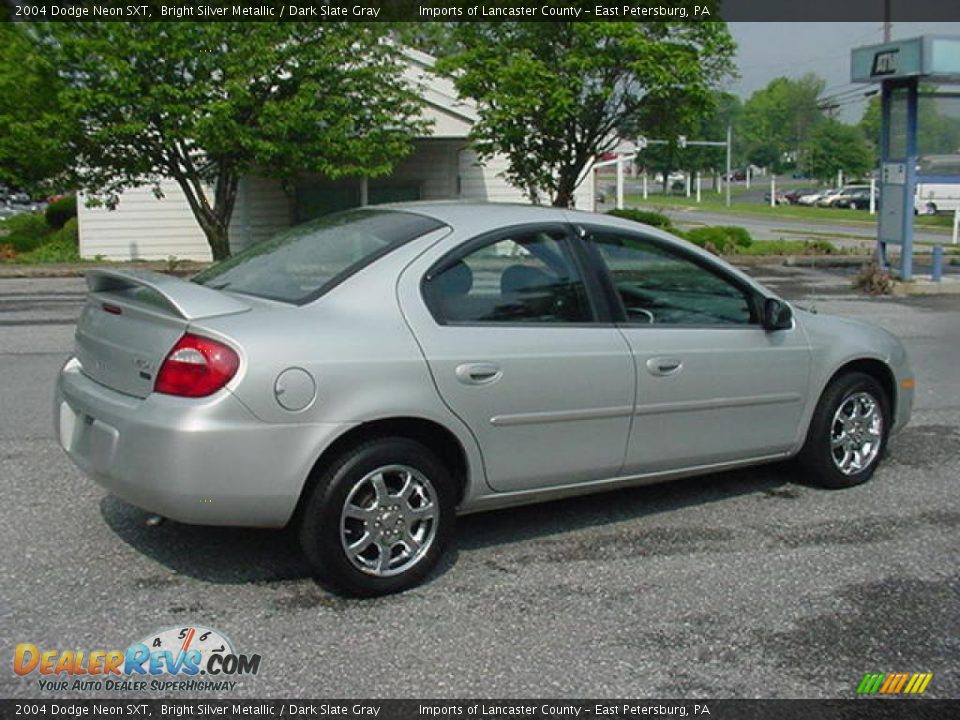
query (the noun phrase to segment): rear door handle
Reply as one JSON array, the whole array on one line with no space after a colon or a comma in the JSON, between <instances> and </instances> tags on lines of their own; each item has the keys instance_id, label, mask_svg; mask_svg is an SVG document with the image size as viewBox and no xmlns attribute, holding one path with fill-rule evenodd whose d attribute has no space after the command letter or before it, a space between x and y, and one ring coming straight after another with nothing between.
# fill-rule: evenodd
<instances>
[{"instance_id":1,"label":"rear door handle","mask_svg":"<svg viewBox=\"0 0 960 720\"><path fill-rule=\"evenodd\" d=\"M484 385L496 382L501 378L503 374L500 366L494 363L468 363L459 365L455 370L455 375L460 382L469 385Z\"/></svg>"},{"instance_id":2,"label":"rear door handle","mask_svg":"<svg viewBox=\"0 0 960 720\"><path fill-rule=\"evenodd\" d=\"M678 358L660 357L656 357L646 360L646 366L648 371L655 376L669 376L679 373L683 367L682 361Z\"/></svg>"}]
</instances>

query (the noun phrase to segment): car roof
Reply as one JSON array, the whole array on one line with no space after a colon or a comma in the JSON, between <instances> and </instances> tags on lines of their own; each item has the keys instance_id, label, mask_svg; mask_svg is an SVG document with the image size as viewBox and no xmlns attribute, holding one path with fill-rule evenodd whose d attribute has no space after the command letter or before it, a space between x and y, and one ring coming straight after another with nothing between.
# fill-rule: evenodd
<instances>
[{"instance_id":1,"label":"car roof","mask_svg":"<svg viewBox=\"0 0 960 720\"><path fill-rule=\"evenodd\" d=\"M617 227L633 232L641 232L648 236L684 245L688 254L698 255L712 262L726 263L703 249L670 233L654 227L611 215L571 209L516 203L488 203L472 201L421 201L379 205L375 208L421 214L448 225L456 230L464 230L474 236L516 225L550 222L569 224L581 223L600 225L609 228ZM726 270L730 274L736 276L745 284L765 294L770 292L736 267L727 264Z\"/></svg>"},{"instance_id":2,"label":"car roof","mask_svg":"<svg viewBox=\"0 0 960 720\"><path fill-rule=\"evenodd\" d=\"M491 203L463 201L420 201L379 205L377 209L389 209L420 214L456 228L467 227L474 232L527 223L555 222L570 223L570 210L549 206L541 206L518 203Z\"/></svg>"}]
</instances>

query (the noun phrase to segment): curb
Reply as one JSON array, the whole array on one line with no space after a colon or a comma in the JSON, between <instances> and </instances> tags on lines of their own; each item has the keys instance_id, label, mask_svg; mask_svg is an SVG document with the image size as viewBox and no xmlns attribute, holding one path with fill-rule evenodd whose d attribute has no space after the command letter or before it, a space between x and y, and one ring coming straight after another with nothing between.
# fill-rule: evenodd
<instances>
[{"instance_id":1,"label":"curb","mask_svg":"<svg viewBox=\"0 0 960 720\"><path fill-rule=\"evenodd\" d=\"M771 265L807 267L858 267L869 261L871 256L867 255L761 255L757 256L743 255L720 256L720 258L734 265L748 266Z\"/></svg>"},{"instance_id":2,"label":"curb","mask_svg":"<svg viewBox=\"0 0 960 720\"><path fill-rule=\"evenodd\" d=\"M960 278L943 278L940 282L924 279L915 279L907 282L901 281L894 281L892 295L896 297L945 295L960 295Z\"/></svg>"},{"instance_id":3,"label":"curb","mask_svg":"<svg viewBox=\"0 0 960 720\"><path fill-rule=\"evenodd\" d=\"M148 270L183 277L192 275L209 266L210 263L188 262L178 264L176 268L171 269L166 261L146 261L133 263L80 263L60 264L56 263L32 265L0 264L0 279L47 278L60 278L83 277L88 270L97 269L129 269Z\"/></svg>"}]
</instances>

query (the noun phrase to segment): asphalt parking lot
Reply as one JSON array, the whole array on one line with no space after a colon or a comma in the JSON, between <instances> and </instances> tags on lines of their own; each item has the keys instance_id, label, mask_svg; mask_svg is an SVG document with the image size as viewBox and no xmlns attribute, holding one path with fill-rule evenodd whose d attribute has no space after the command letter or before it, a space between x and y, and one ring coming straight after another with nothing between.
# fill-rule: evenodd
<instances>
[{"instance_id":1,"label":"asphalt parking lot","mask_svg":"<svg viewBox=\"0 0 960 720\"><path fill-rule=\"evenodd\" d=\"M927 696L960 698L960 497L960 298L869 299L849 292L846 278L815 269L762 267L751 271L790 299L881 324L902 337L911 353L919 388L912 424L892 441L891 454L868 485L834 493L804 486L783 466L771 466L461 519L453 556L427 584L404 594L367 602L330 596L312 581L289 532L146 524L147 514L106 494L72 466L52 437L52 381L69 351L84 289L81 279L0 279L0 511L2 654L0 697L97 697L83 692L46 692L10 670L14 645L28 641L46 649L122 649L160 628L197 624L222 630L238 651L263 656L259 674L242 680L230 697L803 697L852 697L865 672L933 672Z\"/></svg>"}]
</instances>

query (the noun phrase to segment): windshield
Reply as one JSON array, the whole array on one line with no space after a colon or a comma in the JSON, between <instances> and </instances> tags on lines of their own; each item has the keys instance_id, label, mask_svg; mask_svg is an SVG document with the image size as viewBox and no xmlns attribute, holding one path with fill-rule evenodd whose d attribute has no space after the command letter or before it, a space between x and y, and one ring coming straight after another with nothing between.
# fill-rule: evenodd
<instances>
[{"instance_id":1,"label":"windshield","mask_svg":"<svg viewBox=\"0 0 960 720\"><path fill-rule=\"evenodd\" d=\"M194 277L193 282L213 288L296 304L309 302L332 288L347 277L401 245L443 226L438 220L411 213L378 209L356 209L323 217L292 228L246 249L231 258L216 264Z\"/></svg>"}]
</instances>

